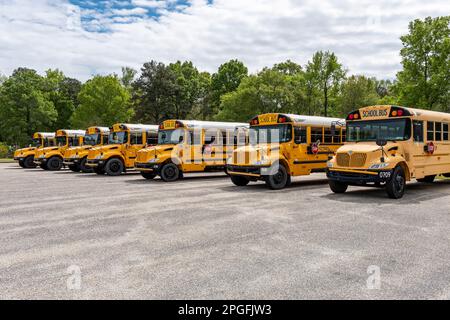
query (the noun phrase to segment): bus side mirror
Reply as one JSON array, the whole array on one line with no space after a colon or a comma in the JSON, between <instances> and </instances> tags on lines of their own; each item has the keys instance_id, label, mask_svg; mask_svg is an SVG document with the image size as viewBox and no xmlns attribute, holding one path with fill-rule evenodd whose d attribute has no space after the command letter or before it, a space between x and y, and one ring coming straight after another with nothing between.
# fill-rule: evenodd
<instances>
[{"instance_id":1,"label":"bus side mirror","mask_svg":"<svg viewBox=\"0 0 450 320\"><path fill-rule=\"evenodd\" d=\"M182 143L184 139L183 136L180 136L179 139L179 143Z\"/></svg>"},{"instance_id":2,"label":"bus side mirror","mask_svg":"<svg viewBox=\"0 0 450 320\"><path fill-rule=\"evenodd\" d=\"M383 139L377 139L376 142L377 145L381 147L383 147L387 145L387 140Z\"/></svg>"}]
</instances>

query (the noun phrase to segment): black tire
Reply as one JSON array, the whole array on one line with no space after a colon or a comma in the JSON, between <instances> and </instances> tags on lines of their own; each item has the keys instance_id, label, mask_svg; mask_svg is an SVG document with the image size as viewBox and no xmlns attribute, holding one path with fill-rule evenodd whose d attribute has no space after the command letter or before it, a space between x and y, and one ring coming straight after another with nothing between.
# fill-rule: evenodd
<instances>
[{"instance_id":1,"label":"black tire","mask_svg":"<svg viewBox=\"0 0 450 320\"><path fill-rule=\"evenodd\" d=\"M401 166L397 166L394 170L390 180L386 183L386 191L390 199L399 199L403 197L405 190L406 186L406 182L405 173L402 167Z\"/></svg>"},{"instance_id":2,"label":"black tire","mask_svg":"<svg viewBox=\"0 0 450 320\"><path fill-rule=\"evenodd\" d=\"M151 180L155 178L156 176L156 174L152 172L147 172L141 171L141 173L142 177L143 177L148 180Z\"/></svg>"},{"instance_id":3,"label":"black tire","mask_svg":"<svg viewBox=\"0 0 450 320\"><path fill-rule=\"evenodd\" d=\"M339 181L333 180L329 180L329 185L332 192L339 194L344 193L346 192L348 188L348 184Z\"/></svg>"},{"instance_id":4,"label":"black tire","mask_svg":"<svg viewBox=\"0 0 450 320\"><path fill-rule=\"evenodd\" d=\"M20 167L25 168L25 164L24 161L20 160L19 161L18 163Z\"/></svg>"},{"instance_id":5,"label":"black tire","mask_svg":"<svg viewBox=\"0 0 450 320\"><path fill-rule=\"evenodd\" d=\"M275 190L279 190L284 188L289 184L290 178L289 174L287 172L286 168L282 165L280 164L277 171L272 174L265 177L265 180L266 184L270 189Z\"/></svg>"},{"instance_id":6,"label":"black tire","mask_svg":"<svg viewBox=\"0 0 450 320\"><path fill-rule=\"evenodd\" d=\"M86 173L90 173L94 172L93 168L86 165L87 161L87 157L82 158L79 165L81 172Z\"/></svg>"},{"instance_id":7,"label":"black tire","mask_svg":"<svg viewBox=\"0 0 450 320\"><path fill-rule=\"evenodd\" d=\"M250 181L246 177L233 175L230 175L231 181L237 186L244 186L248 185Z\"/></svg>"},{"instance_id":8,"label":"black tire","mask_svg":"<svg viewBox=\"0 0 450 320\"><path fill-rule=\"evenodd\" d=\"M427 176L421 179L417 179L418 182L425 183L433 183L436 177L435 175L430 175L432 176Z\"/></svg>"},{"instance_id":9,"label":"black tire","mask_svg":"<svg viewBox=\"0 0 450 320\"><path fill-rule=\"evenodd\" d=\"M108 160L106 164L104 169L106 174L110 176L119 176L124 170L124 166L123 162L119 159L115 158Z\"/></svg>"},{"instance_id":10,"label":"black tire","mask_svg":"<svg viewBox=\"0 0 450 320\"><path fill-rule=\"evenodd\" d=\"M58 157L54 156L47 161L47 169L50 171L57 171L61 170L61 169L63 165L62 159Z\"/></svg>"},{"instance_id":11,"label":"black tire","mask_svg":"<svg viewBox=\"0 0 450 320\"><path fill-rule=\"evenodd\" d=\"M161 168L160 173L161 179L166 182L172 182L178 180L180 177L180 171L178 167L173 163L167 163Z\"/></svg>"},{"instance_id":12,"label":"black tire","mask_svg":"<svg viewBox=\"0 0 450 320\"><path fill-rule=\"evenodd\" d=\"M93 172L94 172L98 175L104 175L105 173L104 169L103 168L95 167L93 168Z\"/></svg>"},{"instance_id":13,"label":"black tire","mask_svg":"<svg viewBox=\"0 0 450 320\"><path fill-rule=\"evenodd\" d=\"M80 172L80 168L77 164L73 164L68 166L71 171L76 172Z\"/></svg>"},{"instance_id":14,"label":"black tire","mask_svg":"<svg viewBox=\"0 0 450 320\"><path fill-rule=\"evenodd\" d=\"M34 156L30 156L26 157L24 161L23 161L25 169L26 168L36 168L36 164L34 162Z\"/></svg>"}]
</instances>

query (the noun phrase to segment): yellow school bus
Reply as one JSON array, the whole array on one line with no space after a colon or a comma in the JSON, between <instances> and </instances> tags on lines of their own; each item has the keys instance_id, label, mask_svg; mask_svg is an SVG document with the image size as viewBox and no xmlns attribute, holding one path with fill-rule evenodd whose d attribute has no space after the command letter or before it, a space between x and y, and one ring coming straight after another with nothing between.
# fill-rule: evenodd
<instances>
[{"instance_id":1,"label":"yellow school bus","mask_svg":"<svg viewBox=\"0 0 450 320\"><path fill-rule=\"evenodd\" d=\"M91 167L96 174L105 174L112 176L117 176L129 169L134 168L134 164L138 151L148 145L153 145L157 143L158 127L157 125L132 124L116 123L110 130L108 145L102 146L97 146L90 149L87 158L87 165Z\"/></svg>"},{"instance_id":2,"label":"yellow school bus","mask_svg":"<svg viewBox=\"0 0 450 320\"><path fill-rule=\"evenodd\" d=\"M327 165L327 161L342 144L345 139L345 123L343 119L275 113L270 113L257 116L250 121L249 144L235 150L228 161L227 170L232 182L238 186L245 186L251 181L263 180L268 187L275 190L284 188L290 184L292 176L308 175L315 172L325 172Z\"/></svg>"},{"instance_id":3,"label":"yellow school bus","mask_svg":"<svg viewBox=\"0 0 450 320\"><path fill-rule=\"evenodd\" d=\"M183 177L182 173L225 170L226 160L237 145L239 138L244 144L247 131L248 125L243 123L236 123L205 121L177 120L166 120L160 124L158 136L158 145L139 151L136 161L135 166L137 170L141 171L142 176L147 179L152 179L158 174L163 181L170 182Z\"/></svg>"},{"instance_id":4,"label":"yellow school bus","mask_svg":"<svg viewBox=\"0 0 450 320\"><path fill-rule=\"evenodd\" d=\"M90 149L94 146L100 146L108 144L108 139L110 131L109 127L102 127L94 126L88 128L85 133L83 145L82 146L72 147L67 149L64 154L64 164L68 166L71 171L78 172L89 173L93 172L92 167L87 166L87 157Z\"/></svg>"},{"instance_id":5,"label":"yellow school bus","mask_svg":"<svg viewBox=\"0 0 450 320\"><path fill-rule=\"evenodd\" d=\"M55 145L55 134L46 132L35 132L32 137L32 143L29 147L16 150L14 154L14 160L18 161L18 164L23 168L34 168L37 166L34 162L35 153L38 148L43 148Z\"/></svg>"},{"instance_id":6,"label":"yellow school bus","mask_svg":"<svg viewBox=\"0 0 450 320\"><path fill-rule=\"evenodd\" d=\"M347 143L338 150L336 155L328 164L328 177L331 190L336 193L344 193L349 185L364 186L384 187L389 197L395 199L401 198L405 191L406 182L415 179L421 182L432 183L437 175L450 176L450 147L449 134L450 114L388 105L365 107L350 113L347 118Z\"/></svg>"},{"instance_id":7,"label":"yellow school bus","mask_svg":"<svg viewBox=\"0 0 450 320\"><path fill-rule=\"evenodd\" d=\"M34 163L40 167L45 170L55 171L60 170L63 166L63 157L65 150L70 147L82 145L85 132L84 130L71 130L61 129L56 131L55 136L55 146L48 147L37 150L35 156Z\"/></svg>"}]
</instances>

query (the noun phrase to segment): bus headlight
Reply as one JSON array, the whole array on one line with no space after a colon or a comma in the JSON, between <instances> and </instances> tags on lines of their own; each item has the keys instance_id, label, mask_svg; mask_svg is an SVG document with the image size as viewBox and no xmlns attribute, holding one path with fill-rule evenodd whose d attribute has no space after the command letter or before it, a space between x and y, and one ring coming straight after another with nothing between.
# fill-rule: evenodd
<instances>
[{"instance_id":1,"label":"bus headlight","mask_svg":"<svg viewBox=\"0 0 450 320\"><path fill-rule=\"evenodd\" d=\"M373 164L368 168L371 169L382 169L387 167L388 166L390 165L387 163L379 163L377 164Z\"/></svg>"},{"instance_id":2,"label":"bus headlight","mask_svg":"<svg viewBox=\"0 0 450 320\"><path fill-rule=\"evenodd\" d=\"M333 163L330 161L327 162L327 167L330 168L334 167L333 166Z\"/></svg>"}]
</instances>

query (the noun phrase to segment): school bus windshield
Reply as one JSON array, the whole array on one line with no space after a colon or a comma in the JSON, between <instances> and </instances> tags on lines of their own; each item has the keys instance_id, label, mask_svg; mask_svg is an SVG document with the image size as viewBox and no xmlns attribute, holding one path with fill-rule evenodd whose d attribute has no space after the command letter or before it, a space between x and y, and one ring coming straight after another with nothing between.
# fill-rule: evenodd
<instances>
[{"instance_id":1,"label":"school bus windshield","mask_svg":"<svg viewBox=\"0 0 450 320\"><path fill-rule=\"evenodd\" d=\"M249 136L250 144L275 143L283 143L291 141L292 137L292 124L282 124L280 125L256 126L250 128Z\"/></svg>"},{"instance_id":2,"label":"school bus windshield","mask_svg":"<svg viewBox=\"0 0 450 320\"><path fill-rule=\"evenodd\" d=\"M85 135L84 139L84 143L85 145L89 145L93 146L96 145L101 144L101 135L99 134L88 134L90 135Z\"/></svg>"},{"instance_id":3,"label":"school bus windshield","mask_svg":"<svg viewBox=\"0 0 450 320\"><path fill-rule=\"evenodd\" d=\"M40 147L42 142L41 139L37 138L38 139L33 139L32 142L32 146L36 147Z\"/></svg>"},{"instance_id":4,"label":"school bus windshield","mask_svg":"<svg viewBox=\"0 0 450 320\"><path fill-rule=\"evenodd\" d=\"M411 136L411 119L390 119L388 120L377 120L367 121L349 122L347 125L347 142L374 141L378 139L381 139L391 141L400 141L409 140Z\"/></svg>"},{"instance_id":5,"label":"school bus windshield","mask_svg":"<svg viewBox=\"0 0 450 320\"><path fill-rule=\"evenodd\" d=\"M59 146L65 146L67 142L67 140L66 136L60 136L56 137L56 145Z\"/></svg>"},{"instance_id":6,"label":"school bus windshield","mask_svg":"<svg viewBox=\"0 0 450 320\"><path fill-rule=\"evenodd\" d=\"M108 140L108 143L111 144L124 144L128 142L128 136L127 132L123 131L119 132L114 132L110 133Z\"/></svg>"},{"instance_id":7,"label":"school bus windshield","mask_svg":"<svg viewBox=\"0 0 450 320\"><path fill-rule=\"evenodd\" d=\"M158 133L158 143L159 145L166 144L178 144L182 142L184 138L184 129L178 129L174 130L160 130Z\"/></svg>"}]
</instances>

